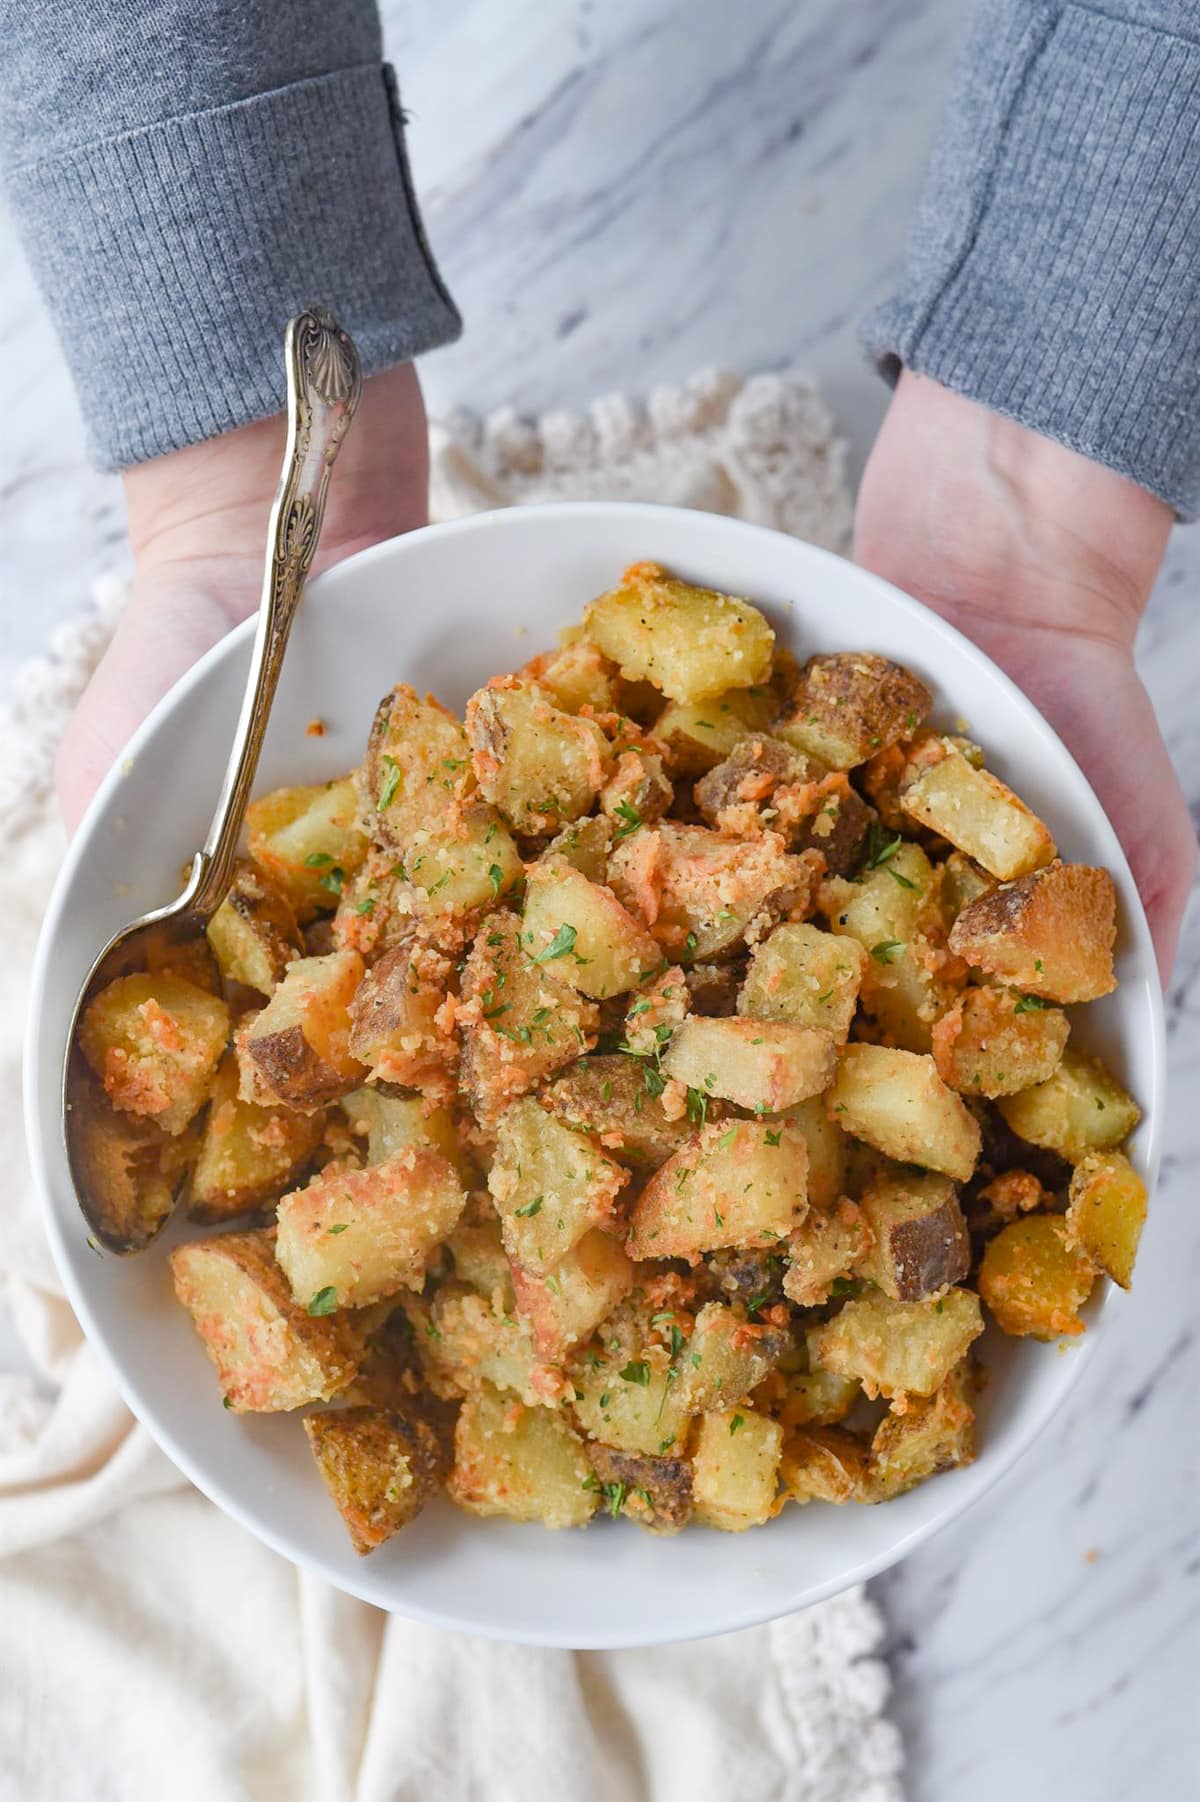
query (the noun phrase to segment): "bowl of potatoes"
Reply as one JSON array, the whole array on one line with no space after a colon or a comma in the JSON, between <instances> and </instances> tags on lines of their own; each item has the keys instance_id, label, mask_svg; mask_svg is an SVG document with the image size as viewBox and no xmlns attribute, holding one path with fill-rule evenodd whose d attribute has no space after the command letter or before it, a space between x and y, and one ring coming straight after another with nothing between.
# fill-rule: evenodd
<instances>
[{"instance_id":1,"label":"bowl of potatoes","mask_svg":"<svg viewBox=\"0 0 1200 1802\"><path fill-rule=\"evenodd\" d=\"M176 893L180 861L204 834L240 699L252 627L216 646L156 709L98 793L55 889L37 959L26 1068L29 1138L50 1238L72 1303L135 1413L199 1489L279 1552L374 1605L473 1633L570 1648L642 1645L732 1630L797 1609L883 1569L967 1507L1022 1453L1075 1383L1132 1270L1158 1154L1164 1071L1161 995L1144 914L1118 842L1086 780L1042 717L981 652L917 603L839 558L760 527L684 510L599 502L503 511L417 532L359 554L314 582L294 632L230 896L203 938L107 985L82 1016L77 1103L111 1254L91 1243L69 1177L59 1108L66 1041L79 983L110 932Z\"/></svg>"}]
</instances>

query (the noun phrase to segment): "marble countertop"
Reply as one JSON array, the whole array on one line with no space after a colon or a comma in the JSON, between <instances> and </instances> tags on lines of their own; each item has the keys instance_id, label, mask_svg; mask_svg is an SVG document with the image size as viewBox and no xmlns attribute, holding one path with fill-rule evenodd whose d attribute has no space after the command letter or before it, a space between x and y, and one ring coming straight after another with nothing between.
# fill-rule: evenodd
<instances>
[{"instance_id":1,"label":"marble countertop","mask_svg":"<svg viewBox=\"0 0 1200 1802\"><path fill-rule=\"evenodd\" d=\"M463 342L429 360L423 372L430 409L578 406L613 388L641 391L710 363L747 371L800 362L818 377L847 437L857 476L886 399L854 345L853 324L894 275L961 15L959 0L766 0L740 8L709 0L384 0L388 48L400 71L415 171L436 253L468 321ZM1122 1304L1072 1401L1025 1460L970 1515L873 1586L888 1618L895 1715L908 1743L908 1790L916 1802L1143 1802L1181 1802L1200 1794L1197 1597L1200 1563L1195 1296L1200 1277L1200 1220L1191 1195L1200 1158L1200 910L1195 909L1169 1003L1174 1102L1164 1169L1133 1292ZM4 219L0 217L0 383L9 403L0 461L0 699L23 661L44 649L54 625L84 606L92 575L126 556L119 485L83 464L82 436L62 361ZM1200 719L1193 694L1200 663L1200 530L1177 533L1139 641L1141 665L1196 811L1200 809Z\"/></svg>"}]
</instances>

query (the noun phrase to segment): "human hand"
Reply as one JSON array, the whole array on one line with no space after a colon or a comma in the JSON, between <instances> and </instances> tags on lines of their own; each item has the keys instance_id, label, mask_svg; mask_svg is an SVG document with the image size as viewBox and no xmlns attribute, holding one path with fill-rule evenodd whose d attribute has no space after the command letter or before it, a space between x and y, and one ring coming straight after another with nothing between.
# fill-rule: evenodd
<instances>
[{"instance_id":1,"label":"human hand","mask_svg":"<svg viewBox=\"0 0 1200 1802\"><path fill-rule=\"evenodd\" d=\"M1196 841L1185 800L1132 654L1136 629L1162 560L1173 516L1166 504L1126 478L920 376L904 372L867 465L856 512L854 558L950 620L1006 670L1053 725L1090 779L1122 842L1147 912L1164 982L1169 974L1197 861Z\"/></svg>"},{"instance_id":2,"label":"human hand","mask_svg":"<svg viewBox=\"0 0 1200 1802\"><path fill-rule=\"evenodd\" d=\"M100 781L141 721L181 675L212 645L257 608L261 589L268 517L276 489L285 436L284 419L280 415L132 468L124 477L135 572L132 594L112 641L64 734L57 761L57 791L68 831L73 831ZM425 415L415 371L407 364L369 378L332 480L314 573L373 543L426 522L428 459Z\"/></svg>"}]
</instances>

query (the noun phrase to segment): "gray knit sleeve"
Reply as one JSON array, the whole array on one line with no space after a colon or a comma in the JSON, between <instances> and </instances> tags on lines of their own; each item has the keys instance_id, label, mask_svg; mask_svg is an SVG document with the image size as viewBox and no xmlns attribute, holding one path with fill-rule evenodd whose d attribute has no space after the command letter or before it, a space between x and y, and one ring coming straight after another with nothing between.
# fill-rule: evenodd
<instances>
[{"instance_id":1,"label":"gray knit sleeve","mask_svg":"<svg viewBox=\"0 0 1200 1802\"><path fill-rule=\"evenodd\" d=\"M11 208L74 377L94 458L103 468L123 467L273 413L283 405L282 332L289 315L314 302L330 307L355 336L369 374L457 337L461 323L424 238L407 166L401 113L371 0L107 0L0 0L0 158Z\"/></svg>"},{"instance_id":2,"label":"gray knit sleeve","mask_svg":"<svg viewBox=\"0 0 1200 1802\"><path fill-rule=\"evenodd\" d=\"M889 380L905 365L1127 475L1191 518L1200 510L1200 10L1193 0L1104 0L1094 5L1056 0L975 0L971 28L939 134L898 292L864 322L863 341Z\"/></svg>"}]
</instances>

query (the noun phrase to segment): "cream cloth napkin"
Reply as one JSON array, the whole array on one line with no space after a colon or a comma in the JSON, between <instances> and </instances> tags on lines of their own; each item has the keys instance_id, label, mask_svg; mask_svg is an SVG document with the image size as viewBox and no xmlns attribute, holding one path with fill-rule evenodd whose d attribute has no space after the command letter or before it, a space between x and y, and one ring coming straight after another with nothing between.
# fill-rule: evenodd
<instances>
[{"instance_id":1,"label":"cream cloth napkin","mask_svg":"<svg viewBox=\"0 0 1200 1802\"><path fill-rule=\"evenodd\" d=\"M412 1623L347 1598L269 1552L188 1486L123 1407L64 1301L41 1230L19 1120L20 1045L35 934L64 847L51 796L52 753L68 713L109 637L124 584L101 583L94 612L57 634L50 656L24 671L15 703L0 719L0 1075L0 1160L7 1175L1 1293L34 1374L0 1376L0 1799L4 1802L480 1802L843 1802L899 1802L900 1746L883 1714L888 1676L875 1658L882 1624L861 1590L762 1629L648 1653L579 1654L502 1646ZM636 497L739 513L838 547L849 525L839 449L821 401L802 377L700 377L639 407L619 399L599 403L588 417L453 419L434 429L434 508L440 518L521 499Z\"/></svg>"}]
</instances>

